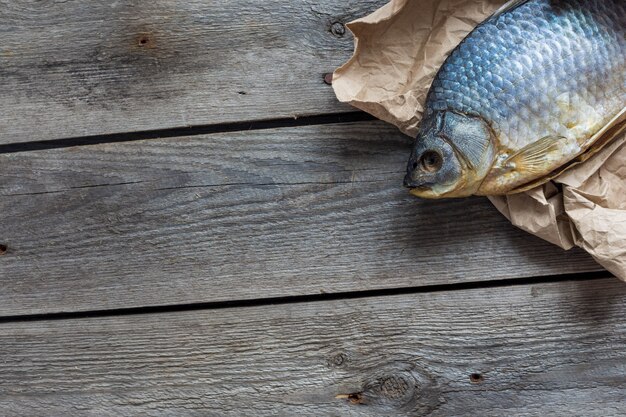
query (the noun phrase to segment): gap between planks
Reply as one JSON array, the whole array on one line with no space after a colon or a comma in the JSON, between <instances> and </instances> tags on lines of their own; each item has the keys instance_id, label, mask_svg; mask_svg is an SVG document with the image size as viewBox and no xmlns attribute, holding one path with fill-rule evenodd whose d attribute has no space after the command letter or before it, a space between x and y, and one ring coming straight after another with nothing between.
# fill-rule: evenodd
<instances>
[{"instance_id":1,"label":"gap between planks","mask_svg":"<svg viewBox=\"0 0 626 417\"><path fill-rule=\"evenodd\" d=\"M152 314L207 310L214 310L250 307L275 306L289 304L343 300L363 299L387 296L410 295L507 287L547 284L576 281L592 281L616 278L606 271L536 277L503 279L499 280L419 286L420 287L391 288L359 291L277 297L268 297L256 299L243 299L217 302L195 303L171 305L146 306L130 308L121 308L74 312L63 312L9 316L0 316L0 324L7 323L58 320L67 320L116 316Z\"/></svg>"},{"instance_id":2,"label":"gap between planks","mask_svg":"<svg viewBox=\"0 0 626 417\"><path fill-rule=\"evenodd\" d=\"M410 139L380 121L349 124L323 125L98 145L4 155L0 157L1 194L8 196L0 200L0 243L8 247L0 262L3 290L0 294L0 315L9 316L175 305L346 292L544 276L597 271L602 269L580 250L565 252L512 227L485 199L474 198L463 201L430 202L416 201L401 186L400 182Z\"/></svg>"},{"instance_id":3,"label":"gap between planks","mask_svg":"<svg viewBox=\"0 0 626 417\"><path fill-rule=\"evenodd\" d=\"M41 140L4 144L0 144L0 154L59 149L71 147L113 143L130 142L143 140L175 138L221 133L262 130L293 127L362 122L377 120L373 115L359 111L354 112L322 114L309 116L260 120L241 121L228 123L202 125L130 132L73 137L51 140Z\"/></svg>"},{"instance_id":4,"label":"gap between planks","mask_svg":"<svg viewBox=\"0 0 626 417\"><path fill-rule=\"evenodd\" d=\"M568 282L372 298L244 308L76 320L3 324L0 339L0 408L4 417L31 415L108 416L142 415L263 416L442 416L525 417L562 416L612 417L624 416L625 371L624 285L613 279Z\"/></svg>"},{"instance_id":5,"label":"gap between planks","mask_svg":"<svg viewBox=\"0 0 626 417\"><path fill-rule=\"evenodd\" d=\"M385 0L310 1L248 0L208 2L203 0L187 0L86 3L76 0L36 2L22 0L0 1L0 88L4 93L0 99L0 144L213 124L353 111L349 105L338 101L323 77L348 59L353 51L353 39L348 31L333 32L332 27L371 13L385 4Z\"/></svg>"}]
</instances>

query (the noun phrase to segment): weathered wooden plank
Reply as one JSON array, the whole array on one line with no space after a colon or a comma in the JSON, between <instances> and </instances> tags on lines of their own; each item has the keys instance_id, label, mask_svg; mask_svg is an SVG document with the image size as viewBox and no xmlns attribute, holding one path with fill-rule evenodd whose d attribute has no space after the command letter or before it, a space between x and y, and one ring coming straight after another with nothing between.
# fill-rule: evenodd
<instances>
[{"instance_id":1,"label":"weathered wooden plank","mask_svg":"<svg viewBox=\"0 0 626 417\"><path fill-rule=\"evenodd\" d=\"M4 417L51 415L161 416L165 415L222 416L521 416L623 416L626 412L626 323L626 286L613 279L607 280L443 292L346 300L101 318L10 323L2 324L0 337L0 408ZM340 397L350 396L360 406Z\"/></svg>"},{"instance_id":2,"label":"weathered wooden plank","mask_svg":"<svg viewBox=\"0 0 626 417\"><path fill-rule=\"evenodd\" d=\"M7 143L174 127L347 111L350 107L338 104L330 87L323 83L323 74L332 70L352 55L351 35L331 30L333 23L348 21L368 13L384 4L385 0L312 1L246 0L205 1L201 0L145 0L110 2L0 0L0 143Z\"/></svg>"},{"instance_id":3,"label":"weathered wooden plank","mask_svg":"<svg viewBox=\"0 0 626 417\"><path fill-rule=\"evenodd\" d=\"M476 198L459 201L420 201L408 195L401 182L410 140L380 122L358 124L315 126L99 145L0 155L0 243L9 247L0 260L0 315L6 315L132 307L391 288L546 275L600 270L582 251L565 252L510 226L485 199Z\"/></svg>"}]
</instances>

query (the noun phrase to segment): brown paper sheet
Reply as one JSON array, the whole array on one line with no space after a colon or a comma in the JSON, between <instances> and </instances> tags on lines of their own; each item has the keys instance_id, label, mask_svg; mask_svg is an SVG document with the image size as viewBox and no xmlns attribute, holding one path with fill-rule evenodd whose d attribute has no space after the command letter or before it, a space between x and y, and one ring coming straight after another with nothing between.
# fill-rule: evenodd
<instances>
[{"instance_id":1,"label":"brown paper sheet","mask_svg":"<svg viewBox=\"0 0 626 417\"><path fill-rule=\"evenodd\" d=\"M450 51L478 24L504 4L506 0L393 0L372 14L347 25L355 37L355 53L349 61L334 72L333 87L339 100L348 103L396 126L407 134L414 137L420 120L426 95L437 71ZM626 281L626 134L586 162L566 172L547 184L524 193L507 196L489 197L495 207L516 226L565 249L579 246L591 254L601 265L621 279Z\"/></svg>"}]
</instances>

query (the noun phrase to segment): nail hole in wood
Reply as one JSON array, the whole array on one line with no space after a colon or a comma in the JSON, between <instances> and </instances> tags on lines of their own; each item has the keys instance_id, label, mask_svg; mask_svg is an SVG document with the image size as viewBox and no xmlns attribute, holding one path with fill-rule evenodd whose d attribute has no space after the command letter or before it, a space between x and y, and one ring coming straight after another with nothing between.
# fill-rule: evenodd
<instances>
[{"instance_id":1,"label":"nail hole in wood","mask_svg":"<svg viewBox=\"0 0 626 417\"><path fill-rule=\"evenodd\" d=\"M348 400L353 404L362 404L363 400L363 397L361 393L353 393L348 395Z\"/></svg>"},{"instance_id":2,"label":"nail hole in wood","mask_svg":"<svg viewBox=\"0 0 626 417\"><path fill-rule=\"evenodd\" d=\"M472 373L470 376L470 380L471 382L476 384L480 383L484 381L484 377L482 374L478 373Z\"/></svg>"},{"instance_id":3,"label":"nail hole in wood","mask_svg":"<svg viewBox=\"0 0 626 417\"><path fill-rule=\"evenodd\" d=\"M154 38L151 34L145 33L141 34L136 38L137 44L139 47L152 49L156 47Z\"/></svg>"},{"instance_id":4,"label":"nail hole in wood","mask_svg":"<svg viewBox=\"0 0 626 417\"><path fill-rule=\"evenodd\" d=\"M340 399L344 399L348 401L351 404L357 405L364 404L364 401L362 393L352 393L348 394L340 394L335 397L335 398Z\"/></svg>"}]
</instances>

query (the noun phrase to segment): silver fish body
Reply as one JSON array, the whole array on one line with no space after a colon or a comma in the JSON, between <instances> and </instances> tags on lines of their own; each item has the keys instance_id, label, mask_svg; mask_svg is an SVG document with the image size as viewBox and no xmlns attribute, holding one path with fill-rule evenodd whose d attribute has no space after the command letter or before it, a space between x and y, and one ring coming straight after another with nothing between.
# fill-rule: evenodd
<instances>
[{"instance_id":1,"label":"silver fish body","mask_svg":"<svg viewBox=\"0 0 626 417\"><path fill-rule=\"evenodd\" d=\"M593 147L607 130L622 122L626 105L626 0L532 0L518 2L477 27L450 55L437 74L427 98L424 116L409 163L405 183L416 196L435 198L466 196L472 194L490 195L507 193L548 175Z\"/></svg>"}]
</instances>

